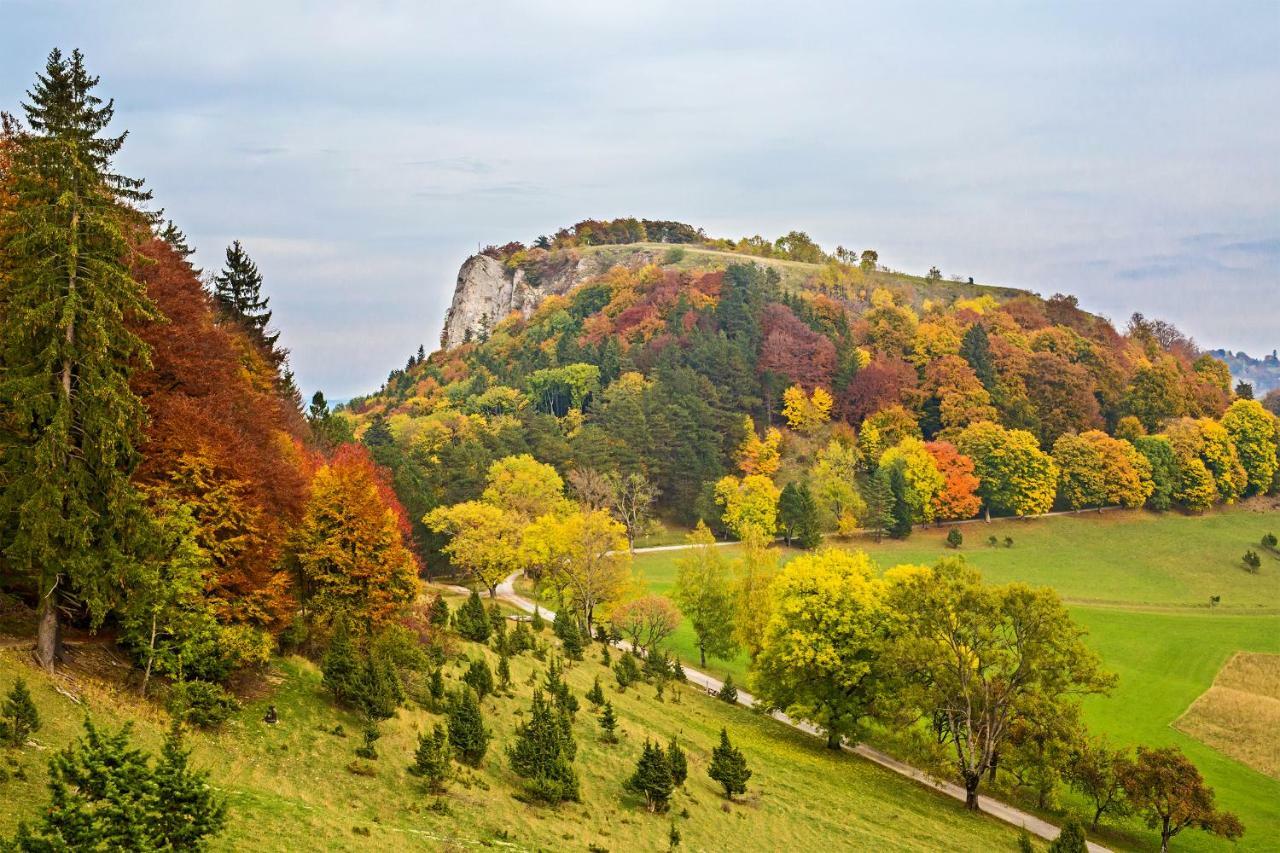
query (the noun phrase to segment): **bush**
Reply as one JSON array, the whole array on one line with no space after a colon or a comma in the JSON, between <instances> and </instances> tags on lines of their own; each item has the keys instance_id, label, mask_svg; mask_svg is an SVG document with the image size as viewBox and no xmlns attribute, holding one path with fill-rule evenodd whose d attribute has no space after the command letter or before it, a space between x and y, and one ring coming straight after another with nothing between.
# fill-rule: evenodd
<instances>
[{"instance_id":1,"label":"bush","mask_svg":"<svg viewBox=\"0 0 1280 853\"><path fill-rule=\"evenodd\" d=\"M948 533L946 539L947 546L953 549L959 549L963 543L963 536L958 528L952 527Z\"/></svg>"},{"instance_id":2,"label":"bush","mask_svg":"<svg viewBox=\"0 0 1280 853\"><path fill-rule=\"evenodd\" d=\"M210 682L198 681L187 681L174 684L169 691L167 707L174 719L203 728L215 728L223 723L240 708L238 701L221 686Z\"/></svg>"},{"instance_id":3,"label":"bush","mask_svg":"<svg viewBox=\"0 0 1280 853\"><path fill-rule=\"evenodd\" d=\"M1271 551L1276 551L1278 546L1277 536L1273 533L1270 532L1262 536L1261 545L1264 549Z\"/></svg>"},{"instance_id":4,"label":"bush","mask_svg":"<svg viewBox=\"0 0 1280 853\"><path fill-rule=\"evenodd\" d=\"M1048 849L1049 853L1087 853L1087 848L1085 832L1080 823L1074 819L1070 819L1063 826L1057 838L1049 844Z\"/></svg>"},{"instance_id":5,"label":"bush","mask_svg":"<svg viewBox=\"0 0 1280 853\"><path fill-rule=\"evenodd\" d=\"M730 704L736 704L738 700L738 692L731 673L726 677L720 689L715 696L721 700Z\"/></svg>"},{"instance_id":6,"label":"bush","mask_svg":"<svg viewBox=\"0 0 1280 853\"><path fill-rule=\"evenodd\" d=\"M1255 574L1259 572L1261 565L1261 560L1257 552L1250 549L1246 551L1242 559L1244 565L1247 571Z\"/></svg>"},{"instance_id":7,"label":"bush","mask_svg":"<svg viewBox=\"0 0 1280 853\"><path fill-rule=\"evenodd\" d=\"M640 669L633 654L624 653L613 667L614 674L620 691L624 691L629 686L640 678Z\"/></svg>"}]
</instances>

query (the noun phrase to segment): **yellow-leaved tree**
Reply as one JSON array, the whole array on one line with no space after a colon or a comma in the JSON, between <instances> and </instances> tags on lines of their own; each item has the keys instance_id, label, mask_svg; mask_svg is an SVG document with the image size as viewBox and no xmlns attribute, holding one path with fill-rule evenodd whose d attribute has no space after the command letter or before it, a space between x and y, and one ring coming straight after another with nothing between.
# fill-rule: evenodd
<instances>
[{"instance_id":1,"label":"yellow-leaved tree","mask_svg":"<svg viewBox=\"0 0 1280 853\"><path fill-rule=\"evenodd\" d=\"M834 401L830 393L824 388L820 386L815 387L811 395L806 395L804 389L798 384L785 389L783 396L783 415L792 429L802 433L811 433L829 422Z\"/></svg>"},{"instance_id":2,"label":"yellow-leaved tree","mask_svg":"<svg viewBox=\"0 0 1280 853\"><path fill-rule=\"evenodd\" d=\"M583 510L564 515L546 514L525 529L522 539L521 558L526 568L536 568L542 581L552 589L561 605L573 612L578 622L590 632L600 610L620 600L627 591L631 580L630 567L631 559L625 527L606 512L599 510Z\"/></svg>"},{"instance_id":3,"label":"yellow-leaved tree","mask_svg":"<svg viewBox=\"0 0 1280 853\"><path fill-rule=\"evenodd\" d=\"M777 528L777 505L780 492L776 485L765 475L747 475L740 479L732 476L726 476L717 482L715 489L717 503L724 508L722 517L726 526L742 540L753 534L767 539L773 536Z\"/></svg>"},{"instance_id":4,"label":"yellow-leaved tree","mask_svg":"<svg viewBox=\"0 0 1280 853\"><path fill-rule=\"evenodd\" d=\"M777 472L780 464L780 448L782 437L780 431L771 427L762 438L757 434L753 419L749 416L744 416L745 437L737 452L738 465L744 475L759 475L770 477Z\"/></svg>"}]
</instances>

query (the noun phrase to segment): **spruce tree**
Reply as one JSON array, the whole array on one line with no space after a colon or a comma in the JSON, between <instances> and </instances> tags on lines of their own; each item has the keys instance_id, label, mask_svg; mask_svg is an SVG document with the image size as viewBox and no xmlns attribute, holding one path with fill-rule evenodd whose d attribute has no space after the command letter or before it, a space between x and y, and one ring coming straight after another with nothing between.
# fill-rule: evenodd
<instances>
[{"instance_id":1,"label":"spruce tree","mask_svg":"<svg viewBox=\"0 0 1280 853\"><path fill-rule=\"evenodd\" d=\"M361 439L362 443L371 450L391 446L394 442L394 438L384 415L380 412L375 414Z\"/></svg>"},{"instance_id":2,"label":"spruce tree","mask_svg":"<svg viewBox=\"0 0 1280 853\"><path fill-rule=\"evenodd\" d=\"M798 494L797 503L798 514L794 534L795 542L799 547L809 550L817 548L822 543L822 537L817 504L807 484L802 484L796 488Z\"/></svg>"},{"instance_id":3,"label":"spruce tree","mask_svg":"<svg viewBox=\"0 0 1280 853\"><path fill-rule=\"evenodd\" d=\"M994 392L996 385L996 369L990 351L988 334L982 325L975 323L966 332L962 339L960 350L960 354L970 366L981 383L988 392Z\"/></svg>"},{"instance_id":4,"label":"spruce tree","mask_svg":"<svg viewBox=\"0 0 1280 853\"><path fill-rule=\"evenodd\" d=\"M549 665L545 678L545 687L548 693L553 696L558 707L571 717L575 715L579 708L578 700L572 694L568 685L562 678L562 670L557 659L553 657Z\"/></svg>"},{"instance_id":5,"label":"spruce tree","mask_svg":"<svg viewBox=\"0 0 1280 853\"><path fill-rule=\"evenodd\" d=\"M438 708L445 696L445 691L442 670L440 666L433 669L429 678L428 687L430 697L434 706Z\"/></svg>"},{"instance_id":6,"label":"spruce tree","mask_svg":"<svg viewBox=\"0 0 1280 853\"><path fill-rule=\"evenodd\" d=\"M132 244L146 235L147 221L134 207L150 198L141 181L114 173L112 162L126 137L105 135L115 107L94 94L99 79L87 73L79 50L66 57L55 48L23 105L29 129L17 132L8 167L10 201L0 209L0 258L4 259L5 286L0 287L0 410L4 412L5 434L0 446L0 512L7 520L0 533L7 570L32 579L39 604L37 659L50 672L60 654L59 599L70 593L87 607L95 625L101 622L117 594L117 583L135 549L139 500L129 478L137 465L145 409L128 385L133 367L147 365L149 350L130 325L159 316L131 270L137 259Z\"/></svg>"},{"instance_id":7,"label":"spruce tree","mask_svg":"<svg viewBox=\"0 0 1280 853\"><path fill-rule=\"evenodd\" d=\"M436 724L432 732L427 734L419 733L413 764L409 768L410 773L422 779L430 792L439 793L444 790L451 775L451 749L447 734L443 726Z\"/></svg>"},{"instance_id":8,"label":"spruce tree","mask_svg":"<svg viewBox=\"0 0 1280 853\"><path fill-rule=\"evenodd\" d=\"M562 642L562 646L566 656L572 660L581 660L583 656L584 643L581 630L578 625L576 620L565 608L561 608L556 614L553 621L553 632Z\"/></svg>"},{"instance_id":9,"label":"spruce tree","mask_svg":"<svg viewBox=\"0 0 1280 853\"><path fill-rule=\"evenodd\" d=\"M644 795L649 812L659 813L667 811L670 799L675 787L669 763L666 754L659 745L646 738L642 753L633 774L627 781L627 786L630 790Z\"/></svg>"},{"instance_id":10,"label":"spruce tree","mask_svg":"<svg viewBox=\"0 0 1280 853\"><path fill-rule=\"evenodd\" d=\"M442 595L437 594L430 605L429 612L429 624L438 628L448 628L450 617L450 613L448 605Z\"/></svg>"},{"instance_id":11,"label":"spruce tree","mask_svg":"<svg viewBox=\"0 0 1280 853\"><path fill-rule=\"evenodd\" d=\"M679 745L676 737L673 735L666 753L674 785L678 788L685 783L687 776L687 757Z\"/></svg>"},{"instance_id":12,"label":"spruce tree","mask_svg":"<svg viewBox=\"0 0 1280 853\"><path fill-rule=\"evenodd\" d=\"M632 653L623 653L619 658L618 662L614 664L613 670L619 690L624 691L629 686L640 678L640 670Z\"/></svg>"},{"instance_id":13,"label":"spruce tree","mask_svg":"<svg viewBox=\"0 0 1280 853\"><path fill-rule=\"evenodd\" d=\"M616 716L611 702L606 701L600 717L600 726L602 733L602 740L607 743L616 743L618 739L616 734L617 722Z\"/></svg>"},{"instance_id":14,"label":"spruce tree","mask_svg":"<svg viewBox=\"0 0 1280 853\"><path fill-rule=\"evenodd\" d=\"M745 794L746 784L752 773L747 767L745 758L740 750L732 745L728 737L726 729L722 728L719 745L713 749L708 775L722 786L728 799L732 799L735 794Z\"/></svg>"},{"instance_id":15,"label":"spruce tree","mask_svg":"<svg viewBox=\"0 0 1280 853\"><path fill-rule=\"evenodd\" d=\"M190 751L183 748L181 728L176 722L169 731L154 770L154 776L159 812L153 832L167 841L167 849L180 850L198 850L204 848L204 839L218 834L226 824L227 808L225 800L217 796L209 785L207 773L192 771L189 766Z\"/></svg>"},{"instance_id":16,"label":"spruce tree","mask_svg":"<svg viewBox=\"0 0 1280 853\"><path fill-rule=\"evenodd\" d=\"M494 691L494 682L492 673L485 659L482 657L471 661L466 672L463 677L463 681L475 691L479 699L483 699Z\"/></svg>"},{"instance_id":17,"label":"spruce tree","mask_svg":"<svg viewBox=\"0 0 1280 853\"><path fill-rule=\"evenodd\" d=\"M157 225L156 237L166 243L179 255L185 260L189 260L194 253L194 248L190 245L186 234L176 226L173 220L169 219L162 225ZM198 276L202 270L192 268Z\"/></svg>"},{"instance_id":18,"label":"spruce tree","mask_svg":"<svg viewBox=\"0 0 1280 853\"><path fill-rule=\"evenodd\" d=\"M594 706L598 707L604 704L605 700L604 694L600 682L598 674L594 680L593 685L587 693L586 697Z\"/></svg>"},{"instance_id":19,"label":"spruce tree","mask_svg":"<svg viewBox=\"0 0 1280 853\"><path fill-rule=\"evenodd\" d=\"M543 631L545 627L545 620L541 613L540 609L535 604L535 608L531 622L531 628L535 633L539 633Z\"/></svg>"},{"instance_id":20,"label":"spruce tree","mask_svg":"<svg viewBox=\"0 0 1280 853\"><path fill-rule=\"evenodd\" d=\"M1087 853L1088 848L1085 831L1080 822L1072 818L1063 825L1057 838L1051 841L1047 849L1048 853Z\"/></svg>"},{"instance_id":21,"label":"spruce tree","mask_svg":"<svg viewBox=\"0 0 1280 853\"><path fill-rule=\"evenodd\" d=\"M360 663L355 646L350 636L345 620L339 620L335 628L327 650L321 662L323 676L322 681L324 687L330 691L336 701L345 703L353 701L359 690L360 672Z\"/></svg>"},{"instance_id":22,"label":"spruce tree","mask_svg":"<svg viewBox=\"0 0 1280 853\"><path fill-rule=\"evenodd\" d=\"M604 645L601 645L601 655L600 657L602 665L608 668L612 666L612 658L608 644Z\"/></svg>"},{"instance_id":23,"label":"spruce tree","mask_svg":"<svg viewBox=\"0 0 1280 853\"><path fill-rule=\"evenodd\" d=\"M913 510L908 498L909 487L902 469L899 465L894 465L888 468L887 480L892 498L890 513L891 520L888 530L889 535L896 539L904 539L910 536L913 528Z\"/></svg>"},{"instance_id":24,"label":"spruce tree","mask_svg":"<svg viewBox=\"0 0 1280 853\"><path fill-rule=\"evenodd\" d=\"M505 653L500 656L497 670L498 686L500 690L506 691L511 686L511 676L509 662L509 656Z\"/></svg>"},{"instance_id":25,"label":"spruce tree","mask_svg":"<svg viewBox=\"0 0 1280 853\"><path fill-rule=\"evenodd\" d=\"M867 481L864 496L866 507L865 526L873 532L878 543L894 522L894 496L889 480L889 473L887 469L880 469Z\"/></svg>"},{"instance_id":26,"label":"spruce tree","mask_svg":"<svg viewBox=\"0 0 1280 853\"><path fill-rule=\"evenodd\" d=\"M721 700L730 704L736 704L738 699L738 692L732 674L727 674L725 679L716 695Z\"/></svg>"},{"instance_id":27,"label":"spruce tree","mask_svg":"<svg viewBox=\"0 0 1280 853\"><path fill-rule=\"evenodd\" d=\"M801 509L799 491L795 483L787 483L780 493L777 502L777 520L779 529L783 536L786 545L790 546L800 521Z\"/></svg>"},{"instance_id":28,"label":"spruce tree","mask_svg":"<svg viewBox=\"0 0 1280 853\"><path fill-rule=\"evenodd\" d=\"M488 640L491 630L489 619L478 591L472 590L470 596L459 608L454 617L455 628L463 638L475 642L482 643Z\"/></svg>"},{"instance_id":29,"label":"spruce tree","mask_svg":"<svg viewBox=\"0 0 1280 853\"><path fill-rule=\"evenodd\" d=\"M459 762L474 767L479 767L487 750L491 734L484 724L478 700L474 691L465 686L453 695L447 713L448 739Z\"/></svg>"},{"instance_id":30,"label":"spruce tree","mask_svg":"<svg viewBox=\"0 0 1280 853\"><path fill-rule=\"evenodd\" d=\"M30 735L39 729L41 725L40 716L24 679L19 677L9 692L3 705L0 709L0 737L9 742L13 747L23 747Z\"/></svg>"},{"instance_id":31,"label":"spruce tree","mask_svg":"<svg viewBox=\"0 0 1280 853\"><path fill-rule=\"evenodd\" d=\"M272 313L268 307L269 299L261 294L263 279L256 265L244 249L239 240L235 240L226 250L226 260L223 268L213 280L213 295L224 317L242 326L265 351L272 353L279 335L269 330Z\"/></svg>"},{"instance_id":32,"label":"spruce tree","mask_svg":"<svg viewBox=\"0 0 1280 853\"><path fill-rule=\"evenodd\" d=\"M578 777L572 763L576 753L576 747L562 711L554 709L545 699L541 691L534 690L528 721L517 726L515 743L508 748L507 752L513 771L526 780L526 794L533 800L552 804L579 799Z\"/></svg>"},{"instance_id":33,"label":"spruce tree","mask_svg":"<svg viewBox=\"0 0 1280 853\"><path fill-rule=\"evenodd\" d=\"M672 667L672 675L673 679L679 682L683 682L687 681L687 676L680 660L677 655L673 660Z\"/></svg>"}]
</instances>

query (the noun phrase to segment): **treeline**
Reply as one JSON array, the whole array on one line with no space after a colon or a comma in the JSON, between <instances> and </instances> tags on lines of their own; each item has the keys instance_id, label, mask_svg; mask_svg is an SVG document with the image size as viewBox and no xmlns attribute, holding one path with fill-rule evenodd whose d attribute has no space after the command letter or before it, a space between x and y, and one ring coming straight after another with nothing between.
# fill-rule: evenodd
<instances>
[{"instance_id":1,"label":"treeline","mask_svg":"<svg viewBox=\"0 0 1280 853\"><path fill-rule=\"evenodd\" d=\"M1000 302L993 295L924 300L875 276L859 278L870 290L784 289L776 272L741 263L721 272L691 273L657 266L619 267L541 305L529 319L508 318L481 340L413 362L375 396L357 399L344 415L395 475L398 492L414 516L477 496L492 461L524 452L552 465L566 478L574 471L642 475L656 491L659 513L685 524L704 519L720 532L735 532L723 516L725 477L760 473L742 468L743 447L761 442L772 447L767 479L746 486L778 496L789 484L809 491L824 533L863 528L905 534L912 524L987 514L1018 515L1113 504L1194 511L1276 489L1276 420L1243 389L1232 389L1227 368L1167 324L1135 315L1123 334L1064 295L1044 300L1026 293ZM416 531L429 563L443 540L421 526Z\"/></svg>"}]
</instances>

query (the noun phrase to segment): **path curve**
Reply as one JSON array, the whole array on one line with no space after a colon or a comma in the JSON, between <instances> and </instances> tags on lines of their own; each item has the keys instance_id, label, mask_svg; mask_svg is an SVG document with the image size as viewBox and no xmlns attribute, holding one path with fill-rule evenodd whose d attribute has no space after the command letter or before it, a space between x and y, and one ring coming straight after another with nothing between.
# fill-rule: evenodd
<instances>
[{"instance_id":1,"label":"path curve","mask_svg":"<svg viewBox=\"0 0 1280 853\"><path fill-rule=\"evenodd\" d=\"M846 745L842 748L896 773L963 802L966 798L963 787L954 783L938 780L926 773L865 744ZM1046 840L1056 839L1060 831L1059 827L1034 815L995 799L979 795L980 811ZM516 593L514 583L521 573L516 571L497 586L497 597L530 614L537 610L548 620L554 620L555 613ZM721 681L688 666L684 666L687 681L700 686L709 691L718 691L722 685ZM802 732L825 739L825 735L818 727L806 722L793 720L778 710L769 714L777 720ZM749 708L755 706L754 698L739 686L737 693L739 703ZM1093 842L1088 842L1089 853L1111 853L1110 849ZM454 587L468 595L470 591L460 587ZM626 647L628 643L624 641L618 645Z\"/></svg>"}]
</instances>

